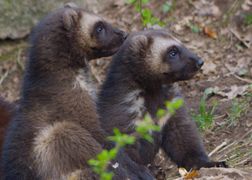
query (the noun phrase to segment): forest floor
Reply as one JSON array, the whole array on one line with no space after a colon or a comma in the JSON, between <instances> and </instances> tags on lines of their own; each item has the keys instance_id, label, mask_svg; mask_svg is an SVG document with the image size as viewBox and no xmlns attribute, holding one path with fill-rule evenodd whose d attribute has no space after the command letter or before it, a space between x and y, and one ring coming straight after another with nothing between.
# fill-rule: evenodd
<instances>
[{"instance_id":1,"label":"forest floor","mask_svg":"<svg viewBox=\"0 0 252 180\"><path fill-rule=\"evenodd\" d=\"M189 107L192 116L196 119L207 150L212 160L219 161L226 161L230 167L246 169L252 169L252 25L247 23L247 14L252 12L252 2L248 0L225 0L221 1L215 0L211 1L199 0L184 1L180 0L174 1L162 1L151 1L145 6L153 12L154 16L158 17L168 26L164 27L167 29L190 49L199 55L205 62L201 72L192 79L192 80L180 83L183 90L185 99ZM0 96L12 102L19 98L19 94L20 84L24 70L24 64L27 56L28 40L25 39L21 40L10 40L0 41ZM125 5L124 1L117 1L113 5L102 14L115 25L129 32L143 29L141 18L132 5ZM154 165L157 175L167 179L173 179L179 176L176 166L172 163L160 153L159 154ZM94 74L101 83L106 73L110 58L106 58L106 61L100 59L92 62L92 69ZM169 8L164 9L165 2L172 2ZM252 170L250 174L252 178Z\"/></svg>"}]
</instances>

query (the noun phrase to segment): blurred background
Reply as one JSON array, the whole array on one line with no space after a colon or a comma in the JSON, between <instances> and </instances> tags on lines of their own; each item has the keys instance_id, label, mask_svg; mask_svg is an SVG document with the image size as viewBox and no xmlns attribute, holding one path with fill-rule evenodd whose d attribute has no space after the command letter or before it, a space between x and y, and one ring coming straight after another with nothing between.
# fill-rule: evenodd
<instances>
[{"instance_id":1,"label":"blurred background","mask_svg":"<svg viewBox=\"0 0 252 180\"><path fill-rule=\"evenodd\" d=\"M147 27L162 27L167 29L190 49L199 55L205 62L201 72L192 80L180 83L182 88L192 116L196 122L204 139L207 150L215 161L226 160L231 167L247 169L252 167L252 0L138 0L72 0L78 5L99 14L116 26L129 32L141 30ZM68 1L64 0L0 0L0 96L11 102L18 100L27 53L29 35L33 26L46 14L54 9L61 7ZM159 179L169 178L173 179L178 175L175 166L160 152L152 168ZM106 58L106 62L101 59L91 62L92 70L99 82L103 81L110 58Z\"/></svg>"}]
</instances>

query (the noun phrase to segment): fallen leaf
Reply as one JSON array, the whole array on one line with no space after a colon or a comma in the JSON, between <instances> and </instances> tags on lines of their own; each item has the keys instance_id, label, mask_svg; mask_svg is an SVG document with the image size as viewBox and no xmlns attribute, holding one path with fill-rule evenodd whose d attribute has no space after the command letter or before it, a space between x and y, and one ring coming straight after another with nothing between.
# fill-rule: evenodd
<instances>
[{"instance_id":1,"label":"fallen leaf","mask_svg":"<svg viewBox=\"0 0 252 180\"><path fill-rule=\"evenodd\" d=\"M203 67L202 66L203 74L207 75L212 72L212 73L216 73L216 66L217 68L216 64L210 61L206 61Z\"/></svg>"},{"instance_id":2,"label":"fallen leaf","mask_svg":"<svg viewBox=\"0 0 252 180\"><path fill-rule=\"evenodd\" d=\"M183 177L188 173L186 169L184 168L179 168L178 170L180 175Z\"/></svg>"},{"instance_id":3,"label":"fallen leaf","mask_svg":"<svg viewBox=\"0 0 252 180\"><path fill-rule=\"evenodd\" d=\"M199 177L199 172L197 170L193 170L189 172L184 176L184 179L193 179Z\"/></svg>"},{"instance_id":4,"label":"fallen leaf","mask_svg":"<svg viewBox=\"0 0 252 180\"><path fill-rule=\"evenodd\" d=\"M203 33L209 37L215 39L217 39L217 35L216 30L215 32L212 28L208 27L204 26L206 27L203 27Z\"/></svg>"},{"instance_id":5,"label":"fallen leaf","mask_svg":"<svg viewBox=\"0 0 252 180\"><path fill-rule=\"evenodd\" d=\"M235 98L239 95L244 95L249 88L249 86L247 85L242 86L232 85L231 87L227 88L219 89L221 88L216 87L215 86L213 90L214 94L215 94L219 95L223 97L225 97L229 100L231 100Z\"/></svg>"},{"instance_id":6,"label":"fallen leaf","mask_svg":"<svg viewBox=\"0 0 252 180\"><path fill-rule=\"evenodd\" d=\"M194 1L196 2L192 4L195 6L196 10L196 14L200 16L205 16L216 17L220 17L222 13L221 12L219 7L214 4L214 2L203 0L205 1Z\"/></svg>"},{"instance_id":7,"label":"fallen leaf","mask_svg":"<svg viewBox=\"0 0 252 180\"><path fill-rule=\"evenodd\" d=\"M252 44L252 33L250 32L246 33L245 35L241 35L241 33L239 33L239 31L233 28L231 28L230 31L234 36L248 48L250 48Z\"/></svg>"},{"instance_id":8,"label":"fallen leaf","mask_svg":"<svg viewBox=\"0 0 252 180\"><path fill-rule=\"evenodd\" d=\"M198 170L193 170L188 172L185 168L179 168L178 171L179 169L179 173L183 179L193 179L199 177L199 173Z\"/></svg>"},{"instance_id":9,"label":"fallen leaf","mask_svg":"<svg viewBox=\"0 0 252 180\"><path fill-rule=\"evenodd\" d=\"M245 0L241 7L242 7L243 10L248 11L249 11L251 6L252 6L252 1L250 0Z\"/></svg>"}]
</instances>

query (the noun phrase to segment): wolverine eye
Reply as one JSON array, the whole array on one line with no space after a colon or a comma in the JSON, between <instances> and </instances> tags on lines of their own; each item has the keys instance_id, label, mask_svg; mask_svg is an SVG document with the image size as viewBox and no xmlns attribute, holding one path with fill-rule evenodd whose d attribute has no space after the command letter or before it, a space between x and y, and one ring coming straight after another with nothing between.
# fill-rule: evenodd
<instances>
[{"instance_id":1,"label":"wolverine eye","mask_svg":"<svg viewBox=\"0 0 252 180\"><path fill-rule=\"evenodd\" d=\"M99 32L103 31L104 27L101 25L99 25L98 27L97 25L96 32L101 33Z\"/></svg>"},{"instance_id":2,"label":"wolverine eye","mask_svg":"<svg viewBox=\"0 0 252 180\"><path fill-rule=\"evenodd\" d=\"M174 58L178 53L178 49L175 47L171 48L168 52L169 56L172 58Z\"/></svg>"}]
</instances>

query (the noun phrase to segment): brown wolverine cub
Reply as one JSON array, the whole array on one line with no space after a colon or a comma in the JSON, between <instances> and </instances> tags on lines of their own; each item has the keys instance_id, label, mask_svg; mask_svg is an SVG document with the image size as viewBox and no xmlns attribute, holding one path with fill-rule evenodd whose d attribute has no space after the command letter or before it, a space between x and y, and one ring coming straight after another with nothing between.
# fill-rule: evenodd
<instances>
[{"instance_id":1,"label":"brown wolverine cub","mask_svg":"<svg viewBox=\"0 0 252 180\"><path fill-rule=\"evenodd\" d=\"M113 58L109 71L98 98L98 109L101 119L101 125L109 134L115 126L125 133L134 133L134 127L136 122L142 119L144 114L148 111L155 120L157 109L164 107L164 101L180 96L180 92L174 87L174 83L178 81L190 79L196 74L203 64L201 59L186 48L177 40L164 30L148 30L140 32L134 33L130 35ZM128 152L132 158L139 163L147 164L152 162L160 146L161 146L167 155L180 167L184 167L188 169L195 168L217 166L226 166L221 162L211 162L206 153L199 135L195 124L190 118L186 111L186 107L184 106L162 126L162 133L153 133L154 139L154 144L149 143L144 140L140 140L134 147L128 148Z\"/></svg>"},{"instance_id":2,"label":"brown wolverine cub","mask_svg":"<svg viewBox=\"0 0 252 180\"><path fill-rule=\"evenodd\" d=\"M2 179L9 180L50 180L67 179L77 176L78 179L98 179L91 171L87 164L87 160L94 158L96 154L100 152L105 145L105 137L107 136L101 127L97 116L95 104L92 98L92 85L89 79L89 70L88 61L92 59L105 56L109 56L116 52L127 36L124 32L114 28L100 17L77 7L66 6L50 14L40 22L34 30L31 39L31 43L30 52L25 74L19 106L11 122L5 139L2 158L4 175ZM115 179L153 179L144 168L142 168L125 155L121 155L117 160L119 165L115 170Z\"/></svg>"}]
</instances>

